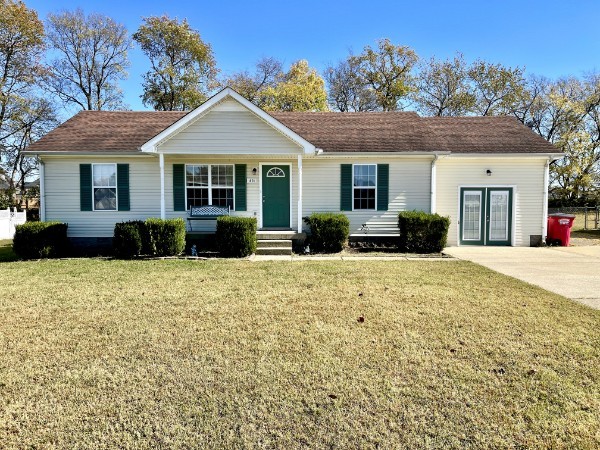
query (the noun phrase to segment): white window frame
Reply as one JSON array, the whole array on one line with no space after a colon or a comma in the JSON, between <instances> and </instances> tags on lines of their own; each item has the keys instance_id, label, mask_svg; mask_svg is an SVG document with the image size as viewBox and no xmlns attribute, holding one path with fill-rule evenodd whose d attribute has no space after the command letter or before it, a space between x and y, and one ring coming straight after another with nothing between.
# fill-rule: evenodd
<instances>
[{"instance_id":1,"label":"white window frame","mask_svg":"<svg viewBox=\"0 0 600 450\"><path fill-rule=\"evenodd\" d=\"M92 210L95 212L113 212L118 211L119 202L118 201L118 180L117 163L92 163L92 178ZM96 186L94 183L94 170L95 166L106 166L110 165L114 166L115 174L115 185L114 185L116 201L115 209L96 209L95 204L95 189L106 188L113 188L113 186Z\"/></svg>"},{"instance_id":2,"label":"white window frame","mask_svg":"<svg viewBox=\"0 0 600 450\"><path fill-rule=\"evenodd\" d=\"M377 211L377 207L378 183L378 171L377 164L371 163L353 163L352 166L352 211ZM354 170L355 166L375 166L375 186L371 187L357 186L354 185L354 180L355 174ZM357 209L354 207L355 203L355 189L375 189L375 207L371 209L372 208L366 209L367 208L361 209Z\"/></svg>"},{"instance_id":3,"label":"white window frame","mask_svg":"<svg viewBox=\"0 0 600 450\"><path fill-rule=\"evenodd\" d=\"M217 163L213 164L207 163L192 163L188 164L185 164L184 170L185 184L185 200L186 210L188 210L188 189L208 189L209 205L212 205L212 189L233 189L233 206L231 207L231 211L235 211L235 164L225 164ZM187 181L187 166L208 166L208 186L188 186ZM232 186L212 185L212 166L231 166L233 173L233 182Z\"/></svg>"}]
</instances>

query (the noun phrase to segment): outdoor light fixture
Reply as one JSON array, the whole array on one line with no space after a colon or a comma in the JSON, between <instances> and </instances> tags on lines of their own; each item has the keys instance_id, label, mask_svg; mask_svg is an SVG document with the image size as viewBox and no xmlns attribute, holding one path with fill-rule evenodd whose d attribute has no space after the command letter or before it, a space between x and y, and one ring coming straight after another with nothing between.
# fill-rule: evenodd
<instances>
[{"instance_id":1,"label":"outdoor light fixture","mask_svg":"<svg viewBox=\"0 0 600 450\"><path fill-rule=\"evenodd\" d=\"M257 169L255 166L252 170L252 174L255 175L257 175L258 170Z\"/></svg>"},{"instance_id":2,"label":"outdoor light fixture","mask_svg":"<svg viewBox=\"0 0 600 450\"><path fill-rule=\"evenodd\" d=\"M493 175L492 174L492 171L489 169L486 170L486 175L489 176Z\"/></svg>"}]
</instances>

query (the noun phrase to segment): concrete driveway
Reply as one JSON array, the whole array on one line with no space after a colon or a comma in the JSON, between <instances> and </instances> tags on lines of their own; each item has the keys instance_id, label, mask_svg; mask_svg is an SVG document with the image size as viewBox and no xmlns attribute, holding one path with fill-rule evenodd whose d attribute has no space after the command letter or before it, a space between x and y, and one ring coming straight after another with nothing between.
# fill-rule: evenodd
<instances>
[{"instance_id":1,"label":"concrete driveway","mask_svg":"<svg viewBox=\"0 0 600 450\"><path fill-rule=\"evenodd\" d=\"M444 252L457 258L474 262L501 273L538 286L589 306L596 309L600 309L600 246L576 247L529 248L523 247L474 247L465 246L447 248Z\"/></svg>"}]
</instances>

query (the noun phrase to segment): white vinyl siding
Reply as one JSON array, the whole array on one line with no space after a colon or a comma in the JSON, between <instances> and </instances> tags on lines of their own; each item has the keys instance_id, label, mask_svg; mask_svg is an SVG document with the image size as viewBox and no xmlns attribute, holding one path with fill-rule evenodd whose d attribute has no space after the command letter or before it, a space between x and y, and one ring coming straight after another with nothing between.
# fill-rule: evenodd
<instances>
[{"instance_id":1,"label":"white vinyl siding","mask_svg":"<svg viewBox=\"0 0 600 450\"><path fill-rule=\"evenodd\" d=\"M105 157L54 157L44 156L43 160L45 164L45 189L46 221L54 220L68 223L68 237L112 237L115 223L123 221L142 219L160 216L160 182L158 158L145 156L127 158ZM116 163L129 163L130 211L107 211L97 212L80 210L80 178L79 164Z\"/></svg>"},{"instance_id":2,"label":"white vinyl siding","mask_svg":"<svg viewBox=\"0 0 600 450\"><path fill-rule=\"evenodd\" d=\"M296 155L302 152L301 147L268 124L234 100L227 100L216 106L187 127L159 146L159 151L167 153L192 153L218 155L241 154L249 155L258 154L270 155L277 154L283 154Z\"/></svg>"},{"instance_id":3,"label":"white vinyl siding","mask_svg":"<svg viewBox=\"0 0 600 450\"><path fill-rule=\"evenodd\" d=\"M350 233L359 233L362 223L377 222L389 222L391 227L395 227L397 223L397 212L405 210L430 210L430 193L431 157L416 158L394 158L374 156L368 159L334 158L307 158L303 160L303 216L309 215L313 212L340 212L341 164L389 164L389 211L343 211L348 217L350 221Z\"/></svg>"},{"instance_id":4,"label":"white vinyl siding","mask_svg":"<svg viewBox=\"0 0 600 450\"><path fill-rule=\"evenodd\" d=\"M528 157L511 157L504 158L484 157L480 158L451 156L442 158L437 161L437 213L450 217L451 221L448 237L448 246L456 246L459 227L459 187L514 187L513 194L514 214L513 218L514 236L513 246L530 246L530 235L542 235L542 230L544 179L544 169L545 159ZM486 176L486 170L491 170L491 176Z\"/></svg>"}]
</instances>

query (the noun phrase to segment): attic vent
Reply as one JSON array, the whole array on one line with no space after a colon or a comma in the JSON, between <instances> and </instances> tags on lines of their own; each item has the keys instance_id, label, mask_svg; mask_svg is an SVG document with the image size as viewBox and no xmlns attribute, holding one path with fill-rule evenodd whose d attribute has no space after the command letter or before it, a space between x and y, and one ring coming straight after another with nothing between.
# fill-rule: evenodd
<instances>
[{"instance_id":1,"label":"attic vent","mask_svg":"<svg viewBox=\"0 0 600 450\"><path fill-rule=\"evenodd\" d=\"M272 167L274 168L269 169L267 173L267 177L285 177L285 173L284 172L281 168L277 167Z\"/></svg>"}]
</instances>

